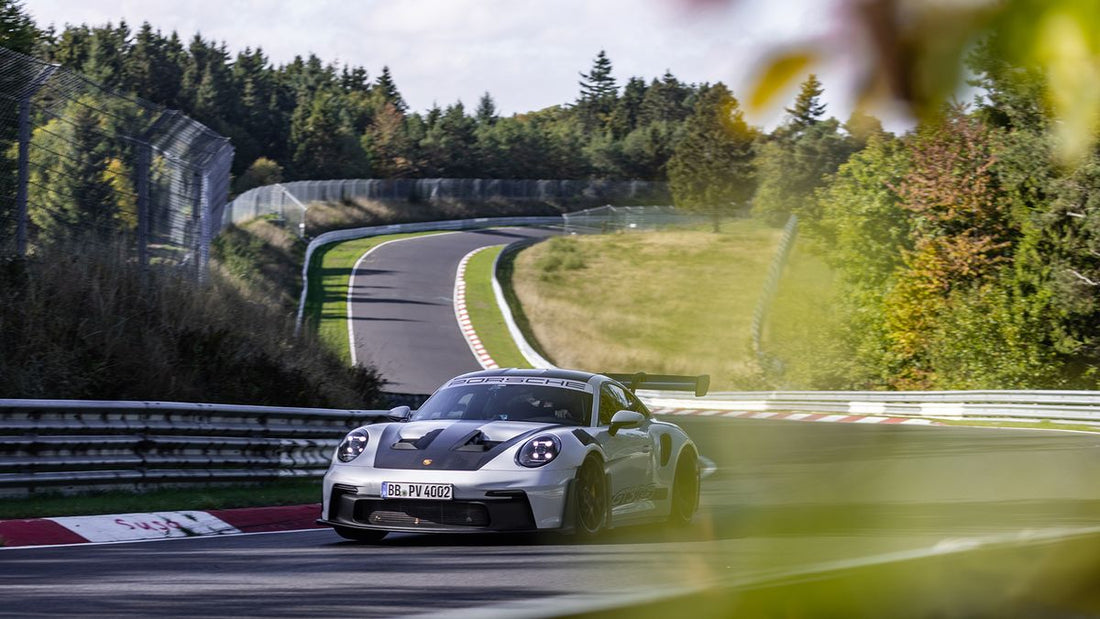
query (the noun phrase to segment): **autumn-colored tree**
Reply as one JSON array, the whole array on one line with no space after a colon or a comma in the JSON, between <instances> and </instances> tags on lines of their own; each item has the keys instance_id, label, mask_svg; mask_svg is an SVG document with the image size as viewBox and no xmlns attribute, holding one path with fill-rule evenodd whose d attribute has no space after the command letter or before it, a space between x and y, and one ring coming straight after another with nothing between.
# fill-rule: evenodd
<instances>
[{"instance_id":1,"label":"autumn-colored tree","mask_svg":"<svg viewBox=\"0 0 1100 619\"><path fill-rule=\"evenodd\" d=\"M895 386L911 388L930 386L932 368L927 363L930 339L953 291L983 282L993 275L997 267L1007 261L1013 233L1003 194L992 171L995 161L990 130L975 117L954 106L945 115L942 122L923 129L913 141L910 170L895 188L910 216L913 248L904 254L904 265L893 288L885 300L885 313L890 351L895 361Z\"/></svg>"}]
</instances>

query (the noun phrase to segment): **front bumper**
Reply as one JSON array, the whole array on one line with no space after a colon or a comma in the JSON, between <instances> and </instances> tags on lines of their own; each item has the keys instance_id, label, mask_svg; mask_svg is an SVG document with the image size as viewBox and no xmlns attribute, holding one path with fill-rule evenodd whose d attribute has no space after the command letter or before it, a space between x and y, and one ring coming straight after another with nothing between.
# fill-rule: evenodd
<instances>
[{"instance_id":1,"label":"front bumper","mask_svg":"<svg viewBox=\"0 0 1100 619\"><path fill-rule=\"evenodd\" d=\"M335 467L325 476L322 524L377 530L417 532L444 532L531 531L562 528L566 499L573 475L570 471L511 474L485 471L457 471L435 472L404 470L372 470L368 473L354 467ZM454 499L448 501L381 498L380 489L382 481L408 481L454 484Z\"/></svg>"},{"instance_id":2,"label":"front bumper","mask_svg":"<svg viewBox=\"0 0 1100 619\"><path fill-rule=\"evenodd\" d=\"M359 495L355 487L335 486L332 490L328 506L328 519L321 522L328 525L392 531L437 532L533 531L537 529L529 500L524 492L518 491L479 500L454 500L448 501L397 499L387 499Z\"/></svg>"}]
</instances>

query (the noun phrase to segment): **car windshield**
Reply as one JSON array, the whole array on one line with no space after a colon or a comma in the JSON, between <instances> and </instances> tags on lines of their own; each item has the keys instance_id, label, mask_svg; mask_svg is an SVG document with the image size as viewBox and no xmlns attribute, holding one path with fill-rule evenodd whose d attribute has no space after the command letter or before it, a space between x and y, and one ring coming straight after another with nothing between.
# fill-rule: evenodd
<instances>
[{"instance_id":1,"label":"car windshield","mask_svg":"<svg viewBox=\"0 0 1100 619\"><path fill-rule=\"evenodd\" d=\"M553 386L520 384L469 385L449 386L438 391L413 414L411 421L447 419L462 420L499 420L586 426L590 425L593 396L589 393L574 389Z\"/></svg>"}]
</instances>

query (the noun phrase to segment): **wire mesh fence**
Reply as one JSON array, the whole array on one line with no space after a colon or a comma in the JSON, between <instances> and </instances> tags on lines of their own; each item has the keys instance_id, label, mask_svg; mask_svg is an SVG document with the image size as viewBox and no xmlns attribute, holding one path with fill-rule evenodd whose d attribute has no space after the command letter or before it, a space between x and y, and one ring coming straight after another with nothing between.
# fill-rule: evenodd
<instances>
[{"instance_id":1,"label":"wire mesh fence","mask_svg":"<svg viewBox=\"0 0 1100 619\"><path fill-rule=\"evenodd\" d=\"M204 276L212 237L218 230L228 195L233 149L228 139L181 113L112 91L82 75L0 47L0 253L22 255L54 242L72 240L117 243L120 238L131 246L138 260L193 266L198 277Z\"/></svg>"},{"instance_id":2,"label":"wire mesh fence","mask_svg":"<svg viewBox=\"0 0 1100 619\"><path fill-rule=\"evenodd\" d=\"M703 222L705 218L678 210L671 206L605 206L563 214L565 233L570 234L603 233L634 230L651 230L679 225L691 225Z\"/></svg>"},{"instance_id":3,"label":"wire mesh fence","mask_svg":"<svg viewBox=\"0 0 1100 619\"><path fill-rule=\"evenodd\" d=\"M254 188L239 195L226 209L222 225L243 221L263 215L273 214L286 221L292 229L303 230L306 214L312 204L360 200L392 201L429 204L449 201L479 203L503 202L556 204L565 207L573 207L614 202L643 203L668 199L667 184L658 182L638 181L463 179L438 179L364 179L301 181L282 183Z\"/></svg>"}]
</instances>

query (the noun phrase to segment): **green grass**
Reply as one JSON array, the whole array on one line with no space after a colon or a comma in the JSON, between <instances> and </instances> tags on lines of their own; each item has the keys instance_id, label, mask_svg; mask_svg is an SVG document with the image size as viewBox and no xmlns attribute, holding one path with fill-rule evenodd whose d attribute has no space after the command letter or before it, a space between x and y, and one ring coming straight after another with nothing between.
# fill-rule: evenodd
<instances>
[{"instance_id":1,"label":"green grass","mask_svg":"<svg viewBox=\"0 0 1100 619\"><path fill-rule=\"evenodd\" d=\"M467 264L465 276L467 309L475 331L492 358L501 367L513 367L526 368L530 367L512 338L497 304L492 287L492 274L495 261L505 246L501 245L487 248L474 255Z\"/></svg>"},{"instance_id":2,"label":"green grass","mask_svg":"<svg viewBox=\"0 0 1100 619\"><path fill-rule=\"evenodd\" d=\"M309 291L306 302L304 319L307 323L315 326L319 337L325 346L340 355L349 365L351 361L347 327L347 292L351 273L360 257L373 248L388 241L442 233L435 231L378 236L325 245L313 255L308 275Z\"/></svg>"},{"instance_id":3,"label":"green grass","mask_svg":"<svg viewBox=\"0 0 1100 619\"><path fill-rule=\"evenodd\" d=\"M37 494L24 498L7 498L0 502L0 519L9 519L144 512L221 509L262 506L312 504L321 502L321 479L280 480L240 486L181 489L162 489L142 493L115 491L73 495L63 495L56 493Z\"/></svg>"},{"instance_id":4,"label":"green grass","mask_svg":"<svg viewBox=\"0 0 1100 619\"><path fill-rule=\"evenodd\" d=\"M597 371L711 374L714 390L759 387L757 364L751 350L751 325L753 313L781 232L749 219L729 222L721 233L698 230L685 230L555 238L522 251L516 260L513 285L537 342L558 366Z\"/></svg>"},{"instance_id":5,"label":"green grass","mask_svg":"<svg viewBox=\"0 0 1100 619\"><path fill-rule=\"evenodd\" d=\"M936 419L945 425L969 427L984 427L1053 430L1100 433L1100 426L1085 424L1076 424L1043 420L1033 422L1022 421L981 420L963 419Z\"/></svg>"},{"instance_id":6,"label":"green grass","mask_svg":"<svg viewBox=\"0 0 1100 619\"><path fill-rule=\"evenodd\" d=\"M843 317L832 302L835 294L835 275L820 256L813 252L804 238L800 237L796 241L782 276L765 325L762 347L766 357L770 359L767 381L772 388L818 390L855 389L858 385L846 384L847 378L855 374L850 366L857 362L844 338L837 335L844 332Z\"/></svg>"}]
</instances>

